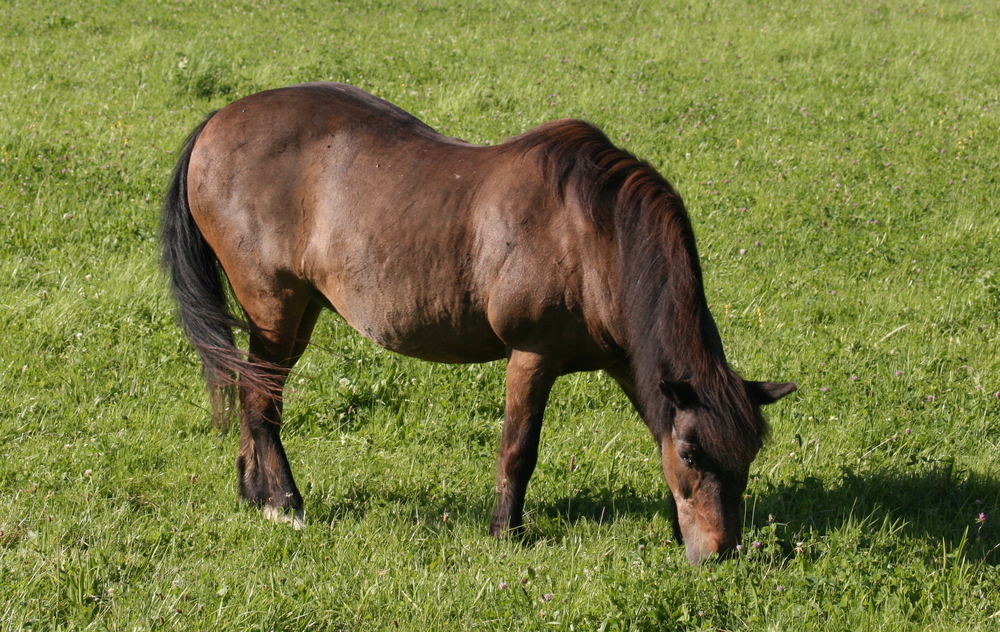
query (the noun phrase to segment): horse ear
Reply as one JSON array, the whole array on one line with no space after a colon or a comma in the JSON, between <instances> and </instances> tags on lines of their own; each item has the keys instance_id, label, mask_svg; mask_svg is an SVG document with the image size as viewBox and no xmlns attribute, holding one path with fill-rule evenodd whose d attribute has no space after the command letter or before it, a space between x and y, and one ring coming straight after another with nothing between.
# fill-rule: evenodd
<instances>
[{"instance_id":1,"label":"horse ear","mask_svg":"<svg viewBox=\"0 0 1000 632\"><path fill-rule=\"evenodd\" d=\"M797 390L797 384L790 382L782 383L745 381L747 392L751 400L755 404L759 406L769 404L777 401L783 397Z\"/></svg>"},{"instance_id":2,"label":"horse ear","mask_svg":"<svg viewBox=\"0 0 1000 632\"><path fill-rule=\"evenodd\" d=\"M681 381L670 381L663 378L660 383L661 392L679 409L686 409L691 408L699 404L699 398L689 382Z\"/></svg>"}]
</instances>

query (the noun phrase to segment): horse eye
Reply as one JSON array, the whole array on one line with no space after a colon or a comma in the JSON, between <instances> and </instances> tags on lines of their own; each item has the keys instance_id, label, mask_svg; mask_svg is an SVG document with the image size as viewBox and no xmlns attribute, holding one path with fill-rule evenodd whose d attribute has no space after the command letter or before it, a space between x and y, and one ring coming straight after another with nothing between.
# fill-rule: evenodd
<instances>
[{"instance_id":1,"label":"horse eye","mask_svg":"<svg viewBox=\"0 0 1000 632\"><path fill-rule=\"evenodd\" d=\"M676 443L675 448L680 459L687 467L694 468L699 459L700 449L697 442L684 439L678 439Z\"/></svg>"}]
</instances>

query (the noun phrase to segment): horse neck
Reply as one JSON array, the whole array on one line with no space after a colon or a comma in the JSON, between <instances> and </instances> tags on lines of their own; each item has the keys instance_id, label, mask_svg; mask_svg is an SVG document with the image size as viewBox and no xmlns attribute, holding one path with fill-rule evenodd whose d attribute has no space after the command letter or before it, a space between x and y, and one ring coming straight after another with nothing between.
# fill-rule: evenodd
<instances>
[{"instance_id":1,"label":"horse neck","mask_svg":"<svg viewBox=\"0 0 1000 632\"><path fill-rule=\"evenodd\" d=\"M638 396L646 417L657 414L662 398L659 385L661 379L690 381L696 385L714 382L728 370L718 330L708 308L693 233L683 205L634 210L646 216L619 223L620 286L619 300L627 337L627 347Z\"/></svg>"}]
</instances>

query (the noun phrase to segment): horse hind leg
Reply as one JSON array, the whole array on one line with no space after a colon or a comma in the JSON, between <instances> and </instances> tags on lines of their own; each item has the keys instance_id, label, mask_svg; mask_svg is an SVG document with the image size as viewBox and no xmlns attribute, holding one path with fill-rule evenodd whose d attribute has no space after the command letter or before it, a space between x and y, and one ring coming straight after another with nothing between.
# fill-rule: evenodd
<instances>
[{"instance_id":1,"label":"horse hind leg","mask_svg":"<svg viewBox=\"0 0 1000 632\"><path fill-rule=\"evenodd\" d=\"M252 377L241 376L239 391L241 405L240 428L240 446L236 464L240 496L249 503L262 508L264 516L273 521L290 523L296 530L304 526L303 499L295 483L280 436L284 385L289 373L305 349L322 306L310 297L311 291L285 292L258 293L257 297L271 295L273 300L257 300L252 304L243 303L250 325L249 360L256 364L257 374Z\"/></svg>"}]
</instances>

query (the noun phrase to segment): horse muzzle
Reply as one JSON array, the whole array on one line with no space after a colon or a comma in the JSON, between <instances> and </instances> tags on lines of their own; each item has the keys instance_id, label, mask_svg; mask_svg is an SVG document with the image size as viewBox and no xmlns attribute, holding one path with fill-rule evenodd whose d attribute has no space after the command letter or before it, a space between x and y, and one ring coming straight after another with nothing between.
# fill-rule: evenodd
<instances>
[{"instance_id":1,"label":"horse muzzle","mask_svg":"<svg viewBox=\"0 0 1000 632\"><path fill-rule=\"evenodd\" d=\"M740 540L741 530L739 524L725 524L732 521L727 521L721 512L712 512L707 516L698 512L688 503L678 503L678 513L679 525L686 551L686 556L690 564L697 565L713 556L723 559L731 556Z\"/></svg>"}]
</instances>

